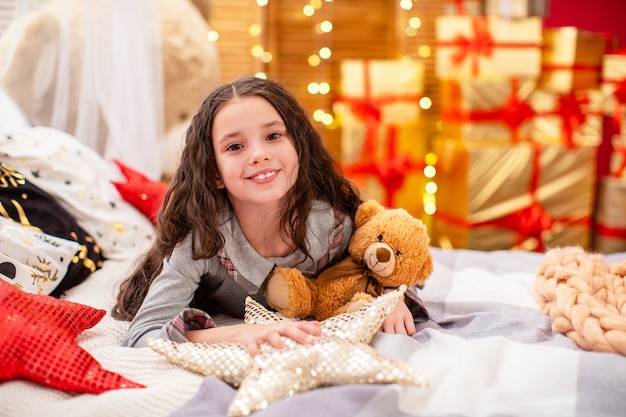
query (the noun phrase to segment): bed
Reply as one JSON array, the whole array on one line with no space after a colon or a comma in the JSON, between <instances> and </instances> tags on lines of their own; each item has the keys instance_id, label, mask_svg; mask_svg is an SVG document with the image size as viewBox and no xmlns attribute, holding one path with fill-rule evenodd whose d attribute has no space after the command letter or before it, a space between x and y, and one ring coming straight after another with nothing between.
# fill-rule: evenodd
<instances>
[{"instance_id":1,"label":"bed","mask_svg":"<svg viewBox=\"0 0 626 417\"><path fill-rule=\"evenodd\" d=\"M563 329L563 317L556 317L554 304L538 296L539 275L546 284L563 257L516 251L479 252L468 250L444 250L433 247L434 273L418 293L430 315L430 320L418 324L418 332L412 337L375 333L370 345L385 357L403 362L428 382L427 388L395 384L347 384L313 389L273 402L265 409L253 412L255 416L476 416L626 416L626 358L620 344L626 329L619 317L626 312L623 273L613 267L614 291L622 311L613 311L615 345L609 347L583 340L580 332L553 332L555 322ZM62 299L103 310L107 313L92 327L80 332L75 341L103 367L145 387L112 389L98 394L76 394L18 378L0 383L0 415L9 417L64 416L174 416L226 416L237 389L214 376L204 376L171 363L151 348L128 348L119 346L129 323L113 319L110 314L118 286L137 258L150 243L155 233L151 220L118 192L111 182L125 180L117 165L105 160L71 136L51 128L32 127L0 131L1 162L10 164L28 180L52 195L100 245L105 258L100 267L62 295ZM604 265L620 265L626 254L594 255L569 247L581 260L595 256L593 267L580 269L583 280ZM562 272L554 279L563 283L567 278ZM570 308L577 302L568 300Z\"/></svg>"}]
</instances>

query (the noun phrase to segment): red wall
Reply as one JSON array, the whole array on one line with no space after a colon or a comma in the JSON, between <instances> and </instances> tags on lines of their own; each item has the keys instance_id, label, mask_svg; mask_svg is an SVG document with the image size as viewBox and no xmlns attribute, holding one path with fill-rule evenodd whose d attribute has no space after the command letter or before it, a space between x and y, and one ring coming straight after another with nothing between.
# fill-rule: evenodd
<instances>
[{"instance_id":1,"label":"red wall","mask_svg":"<svg viewBox=\"0 0 626 417\"><path fill-rule=\"evenodd\" d=\"M550 15L544 19L544 27L575 26L582 29L599 32L609 32L618 38L619 47L626 48L626 0L550 0Z\"/></svg>"}]
</instances>

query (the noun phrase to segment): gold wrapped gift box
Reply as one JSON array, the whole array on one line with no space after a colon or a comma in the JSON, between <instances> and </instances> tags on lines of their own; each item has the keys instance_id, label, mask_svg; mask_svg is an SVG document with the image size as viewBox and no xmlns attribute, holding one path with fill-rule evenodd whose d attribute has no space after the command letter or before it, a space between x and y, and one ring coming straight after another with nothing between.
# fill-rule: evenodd
<instances>
[{"instance_id":1,"label":"gold wrapped gift box","mask_svg":"<svg viewBox=\"0 0 626 417\"><path fill-rule=\"evenodd\" d=\"M499 16L505 18L521 18L534 16L545 17L548 13L548 4L549 0L485 0L485 10L486 14Z\"/></svg>"},{"instance_id":2,"label":"gold wrapped gift box","mask_svg":"<svg viewBox=\"0 0 626 417\"><path fill-rule=\"evenodd\" d=\"M385 135L389 126L418 123L421 113L419 102L423 92L424 67L421 63L411 60L346 60L341 62L341 94L334 103L334 110L341 128L341 144L342 160L349 163L357 162L365 154L373 152L375 147L383 144Z\"/></svg>"},{"instance_id":3,"label":"gold wrapped gift box","mask_svg":"<svg viewBox=\"0 0 626 417\"><path fill-rule=\"evenodd\" d=\"M603 34L584 30L574 27L561 27L557 28L545 28L544 33L545 44L543 51L543 66L540 81L540 88L561 94L583 89L595 89L599 88L602 59L607 50L608 40Z\"/></svg>"},{"instance_id":4,"label":"gold wrapped gift box","mask_svg":"<svg viewBox=\"0 0 626 417\"><path fill-rule=\"evenodd\" d=\"M600 90L585 90L570 94L559 94L536 88L535 80L518 80L514 78L497 80L491 79L441 80L442 102L442 133L446 136L470 141L497 140L510 143L527 140L547 144L562 144L568 146L597 146L602 138L602 94Z\"/></svg>"},{"instance_id":5,"label":"gold wrapped gift box","mask_svg":"<svg viewBox=\"0 0 626 417\"><path fill-rule=\"evenodd\" d=\"M422 63L411 60L346 60L341 63L341 95L335 102L334 109L341 127L341 161L348 177L360 188L363 198L373 198L389 207L402 207L418 218L423 214L422 198L425 180L423 172L424 160L428 147L419 104L423 91L424 68Z\"/></svg>"},{"instance_id":6,"label":"gold wrapped gift box","mask_svg":"<svg viewBox=\"0 0 626 417\"><path fill-rule=\"evenodd\" d=\"M543 36L542 20L537 17L518 19L505 19L492 16L477 17L469 16L438 16L435 21L436 53L436 76L441 79L518 77L523 78L538 78L541 71Z\"/></svg>"},{"instance_id":7,"label":"gold wrapped gift box","mask_svg":"<svg viewBox=\"0 0 626 417\"><path fill-rule=\"evenodd\" d=\"M579 90L572 93L560 94L541 89L536 89L529 98L529 102L536 113L531 122L530 135L532 141L548 144L564 144L568 146L598 146L602 139L603 116L602 107L602 94L599 89L587 90Z\"/></svg>"},{"instance_id":8,"label":"gold wrapped gift box","mask_svg":"<svg viewBox=\"0 0 626 417\"><path fill-rule=\"evenodd\" d=\"M404 124L396 126L387 126L372 152L361 157L358 161L344 162L343 167L347 175L359 188L364 199L369 198L375 199L388 207L402 207L414 216L420 218L423 214L423 207L422 198L426 181L423 173L425 156L428 151L428 146L422 122Z\"/></svg>"},{"instance_id":9,"label":"gold wrapped gift box","mask_svg":"<svg viewBox=\"0 0 626 417\"><path fill-rule=\"evenodd\" d=\"M591 241L591 219L595 194L596 147L582 147L569 149L559 145L543 145L530 143L506 144L499 142L465 142L454 139L440 138L434 141L434 151L438 157L437 191L437 211L432 218L432 240L434 245L483 250L521 249L538 250L556 246L577 245L589 248Z\"/></svg>"},{"instance_id":10,"label":"gold wrapped gift box","mask_svg":"<svg viewBox=\"0 0 626 417\"><path fill-rule=\"evenodd\" d=\"M507 142L529 139L530 135L531 118L533 111L528 102L529 97L536 87L536 82L532 80L503 79L499 80L478 78L459 80L441 80L442 133L446 136L458 138L464 140L501 140Z\"/></svg>"},{"instance_id":11,"label":"gold wrapped gift box","mask_svg":"<svg viewBox=\"0 0 626 417\"><path fill-rule=\"evenodd\" d=\"M626 251L626 208L626 180L621 178L609 177L604 177L600 181L596 214L595 236L594 249L599 252L604 253L613 253Z\"/></svg>"}]
</instances>

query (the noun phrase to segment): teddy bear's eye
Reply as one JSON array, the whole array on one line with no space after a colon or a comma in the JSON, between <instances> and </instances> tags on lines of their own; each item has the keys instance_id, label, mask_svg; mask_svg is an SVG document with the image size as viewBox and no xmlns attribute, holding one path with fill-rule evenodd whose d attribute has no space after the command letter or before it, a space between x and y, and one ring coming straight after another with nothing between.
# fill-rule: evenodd
<instances>
[{"instance_id":1,"label":"teddy bear's eye","mask_svg":"<svg viewBox=\"0 0 626 417\"><path fill-rule=\"evenodd\" d=\"M402 252L398 250L396 250L395 255L399 257L400 256L402 255Z\"/></svg>"},{"instance_id":2,"label":"teddy bear's eye","mask_svg":"<svg viewBox=\"0 0 626 417\"><path fill-rule=\"evenodd\" d=\"M381 242L382 242L383 238L383 235L381 234L377 236L378 241Z\"/></svg>"}]
</instances>

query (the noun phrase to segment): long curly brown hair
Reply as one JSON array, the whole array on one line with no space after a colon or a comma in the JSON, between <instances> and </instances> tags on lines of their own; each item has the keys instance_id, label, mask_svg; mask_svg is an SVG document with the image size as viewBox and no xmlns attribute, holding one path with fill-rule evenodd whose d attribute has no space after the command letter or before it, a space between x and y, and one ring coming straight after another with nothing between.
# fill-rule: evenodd
<instances>
[{"instance_id":1,"label":"long curly brown hair","mask_svg":"<svg viewBox=\"0 0 626 417\"><path fill-rule=\"evenodd\" d=\"M216 115L223 106L235 97L255 95L264 98L275 107L286 125L287 133L293 142L299 156L299 170L296 182L287 195L288 206L283 212L281 222L284 226L286 237L292 240L297 248L309 257L309 252L305 241L307 220L314 200L318 199L330 202L335 208L353 217L361 201L358 190L343 174L339 165L325 145L319 133L314 128L294 96L278 82L254 77L246 77L218 87L206 98L193 118L186 134L186 142L178 168L173 178L158 216L156 240L138 262L135 270L122 284L112 313L115 318L122 320L132 320L140 307L152 282L161 273L163 260L171 254L175 246L191 232L192 238L192 255L194 259L215 256L224 244L224 238L219 231L218 213L230 210L230 204L224 189L217 189L216 180L219 176L212 141L212 127Z\"/></svg>"}]
</instances>

